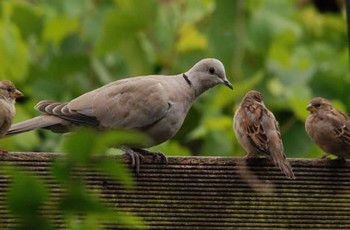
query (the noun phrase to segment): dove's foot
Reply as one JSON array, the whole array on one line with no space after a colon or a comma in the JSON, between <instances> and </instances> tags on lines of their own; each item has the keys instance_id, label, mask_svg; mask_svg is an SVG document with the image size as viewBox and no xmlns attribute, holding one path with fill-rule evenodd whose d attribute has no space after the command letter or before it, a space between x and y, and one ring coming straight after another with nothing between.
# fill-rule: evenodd
<instances>
[{"instance_id":1,"label":"dove's foot","mask_svg":"<svg viewBox=\"0 0 350 230\"><path fill-rule=\"evenodd\" d=\"M125 153L125 154L129 156L131 161L131 169L132 167L135 171L137 176L139 175L140 165L143 161L144 160L144 156L138 152L131 148L127 147L123 147L122 149Z\"/></svg>"},{"instance_id":2,"label":"dove's foot","mask_svg":"<svg viewBox=\"0 0 350 230\"><path fill-rule=\"evenodd\" d=\"M133 148L134 151L136 151L142 155L154 156L153 157L153 161L159 161L164 164L167 164L168 162L167 158L163 153L159 152L153 152L143 149L141 149Z\"/></svg>"},{"instance_id":3,"label":"dove's foot","mask_svg":"<svg viewBox=\"0 0 350 230\"><path fill-rule=\"evenodd\" d=\"M163 153L159 152L153 152L142 149L136 148L132 148L124 146L121 148L125 153L125 154L129 156L131 160L131 167L136 170L135 171L137 176L139 175L140 167L141 163L143 162L146 155L154 156L153 157L153 161L159 161L162 163L167 164L167 158Z\"/></svg>"}]
</instances>

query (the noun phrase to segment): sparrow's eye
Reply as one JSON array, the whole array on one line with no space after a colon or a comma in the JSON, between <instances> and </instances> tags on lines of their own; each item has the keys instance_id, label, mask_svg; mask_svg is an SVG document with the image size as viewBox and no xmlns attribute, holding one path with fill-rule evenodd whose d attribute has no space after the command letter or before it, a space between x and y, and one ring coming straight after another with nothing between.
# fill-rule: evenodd
<instances>
[{"instance_id":1,"label":"sparrow's eye","mask_svg":"<svg viewBox=\"0 0 350 230\"><path fill-rule=\"evenodd\" d=\"M12 89L11 88L7 88L7 92L11 93L12 91Z\"/></svg>"},{"instance_id":2,"label":"sparrow's eye","mask_svg":"<svg viewBox=\"0 0 350 230\"><path fill-rule=\"evenodd\" d=\"M314 104L315 109L316 108L318 108L322 105L320 104L316 103L318 104Z\"/></svg>"}]
</instances>

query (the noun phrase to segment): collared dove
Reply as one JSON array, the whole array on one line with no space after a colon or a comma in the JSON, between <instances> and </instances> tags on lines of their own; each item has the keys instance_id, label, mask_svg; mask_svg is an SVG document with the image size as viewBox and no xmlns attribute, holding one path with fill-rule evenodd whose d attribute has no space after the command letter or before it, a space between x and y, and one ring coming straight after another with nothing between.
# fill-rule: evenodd
<instances>
[{"instance_id":1,"label":"collared dove","mask_svg":"<svg viewBox=\"0 0 350 230\"><path fill-rule=\"evenodd\" d=\"M281 136L277 122L272 112L267 109L264 104L261 93L256 91L249 91L242 100L239 107L234 116L234 129L235 135L238 141L248 154L248 157L252 157L262 155L266 156L269 159L290 179L295 179L295 176L292 170L292 168L285 155Z\"/></svg>"},{"instance_id":2,"label":"collared dove","mask_svg":"<svg viewBox=\"0 0 350 230\"><path fill-rule=\"evenodd\" d=\"M338 159L344 160L346 158L350 158L350 118L345 114L333 108L331 102L324 98L320 97L317 97L312 99L310 103L307 107L307 109L310 113L305 123L305 127L306 131L311 139L326 153L323 157L324 158L328 157L329 154L333 154L338 157Z\"/></svg>"},{"instance_id":3,"label":"collared dove","mask_svg":"<svg viewBox=\"0 0 350 230\"><path fill-rule=\"evenodd\" d=\"M223 64L217 59L208 58L199 61L191 69L184 73L170 76L156 75L142 76L123 79L108 84L79 96L71 101L62 103L50 101L42 101L37 104L35 108L45 114L13 125L8 132L7 135L15 134L42 128L49 129L54 132L69 132L73 126L86 126L95 128L98 130L119 129L132 130L139 130L148 135L153 141L152 145L157 145L166 141L173 137L181 127L188 112L195 99L207 90L219 84L223 84L232 89L232 84L227 80ZM131 157L132 165L138 174L140 161L142 158L142 154L151 154L148 151L132 147L123 146L122 150ZM162 154L161 156L165 162L167 158ZM145 148L152 146L141 146Z\"/></svg>"}]
</instances>

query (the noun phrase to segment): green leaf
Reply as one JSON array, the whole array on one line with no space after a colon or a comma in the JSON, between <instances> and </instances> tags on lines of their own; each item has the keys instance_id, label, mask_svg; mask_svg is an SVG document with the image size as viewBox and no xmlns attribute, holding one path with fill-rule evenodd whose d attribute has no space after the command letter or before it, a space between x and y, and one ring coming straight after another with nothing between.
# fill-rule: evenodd
<instances>
[{"instance_id":1,"label":"green leaf","mask_svg":"<svg viewBox=\"0 0 350 230\"><path fill-rule=\"evenodd\" d=\"M0 61L1 65L0 72L0 79L12 79L17 81L22 80L28 71L29 63L29 54L28 49L25 43L22 39L19 31L17 27L13 24L9 22L0 22Z\"/></svg>"},{"instance_id":2,"label":"green leaf","mask_svg":"<svg viewBox=\"0 0 350 230\"><path fill-rule=\"evenodd\" d=\"M264 77L264 72L261 70L259 70L250 77L240 82L234 83L234 94L235 98L241 100L241 99L247 92L256 88L262 81Z\"/></svg>"},{"instance_id":3,"label":"green leaf","mask_svg":"<svg viewBox=\"0 0 350 230\"><path fill-rule=\"evenodd\" d=\"M34 214L38 214L39 210L43 204L47 199L47 192L45 187L42 181L32 175L28 173L23 172L15 168L8 168L7 171L9 171L12 179L7 197L9 209L14 213L25 218Z\"/></svg>"},{"instance_id":4,"label":"green leaf","mask_svg":"<svg viewBox=\"0 0 350 230\"><path fill-rule=\"evenodd\" d=\"M79 29L80 24L79 20L73 17L65 16L58 17L57 15L57 17L53 17L51 18L46 22L42 36L43 40L47 42L48 43L52 42L55 45L59 45L62 41L63 39L72 34L78 32L78 27Z\"/></svg>"},{"instance_id":5,"label":"green leaf","mask_svg":"<svg viewBox=\"0 0 350 230\"><path fill-rule=\"evenodd\" d=\"M135 188L135 182L133 176L131 176L131 173L127 166L121 162L118 161L118 159L110 159L110 157L106 158L102 158L96 161L96 163L95 167L100 171L105 173L105 174L121 183L126 189L131 189Z\"/></svg>"},{"instance_id":6,"label":"green leaf","mask_svg":"<svg viewBox=\"0 0 350 230\"><path fill-rule=\"evenodd\" d=\"M38 37L40 35L43 28L43 24L44 22L43 17L44 13L42 8L40 6L36 5L27 4L23 2L21 3L17 2L13 2L12 6L12 10L11 19L17 26L20 30L23 37L27 39L32 35L34 34Z\"/></svg>"},{"instance_id":7,"label":"green leaf","mask_svg":"<svg viewBox=\"0 0 350 230\"><path fill-rule=\"evenodd\" d=\"M107 209L98 199L95 194L87 190L84 183L77 178L71 180L69 186L65 187L66 191L64 195L60 201L59 208L64 211L68 215L76 213L98 213L105 212Z\"/></svg>"},{"instance_id":8,"label":"green leaf","mask_svg":"<svg viewBox=\"0 0 350 230\"><path fill-rule=\"evenodd\" d=\"M142 134L135 132L117 130L119 131L98 132L91 129L81 128L83 129L78 129L74 132L68 135L63 141L62 146L62 150L67 153L66 159L59 160L55 163L54 172L58 179L63 183L69 179L71 175L70 172L76 167L82 165L86 167L93 168L105 173L122 184L127 188L133 188L134 184L134 181L129 171L125 165L118 161L118 159L112 160L103 156L96 157L102 154L110 147L117 147L122 145L139 146L148 145L149 139Z\"/></svg>"},{"instance_id":9,"label":"green leaf","mask_svg":"<svg viewBox=\"0 0 350 230\"><path fill-rule=\"evenodd\" d=\"M195 25L187 24L182 27L179 32L179 40L177 44L176 49L178 52L183 53L193 50L206 50L208 46L206 37L203 36L194 26Z\"/></svg>"},{"instance_id":10,"label":"green leaf","mask_svg":"<svg viewBox=\"0 0 350 230\"><path fill-rule=\"evenodd\" d=\"M157 6L153 0L145 1L129 0L131 1L115 1L118 8L110 11L106 16L103 22L103 28L100 36L97 43L97 48L96 50L97 54L102 55L106 53L119 47L123 42L133 38L135 36L140 32L146 29L149 23L151 23L154 19L155 13L157 9Z\"/></svg>"},{"instance_id":11,"label":"green leaf","mask_svg":"<svg viewBox=\"0 0 350 230\"><path fill-rule=\"evenodd\" d=\"M170 140L162 144L150 148L151 151L159 151L163 153L168 156L188 156L192 155L190 150L176 141L174 140Z\"/></svg>"},{"instance_id":12,"label":"green leaf","mask_svg":"<svg viewBox=\"0 0 350 230\"><path fill-rule=\"evenodd\" d=\"M63 140L62 144L62 148L63 152L68 153L69 159L73 161L74 162L87 163L92 155L96 144L97 132L91 129L82 128L84 129L78 129L71 133L66 136Z\"/></svg>"},{"instance_id":13,"label":"green leaf","mask_svg":"<svg viewBox=\"0 0 350 230\"><path fill-rule=\"evenodd\" d=\"M305 99L302 99L294 97L290 97L289 101L288 102L288 106L291 106L292 109L295 114L296 117L302 121L305 121L309 114L309 113L306 109L307 105L309 104L309 100Z\"/></svg>"},{"instance_id":14,"label":"green leaf","mask_svg":"<svg viewBox=\"0 0 350 230\"><path fill-rule=\"evenodd\" d=\"M119 147L122 145L141 147L146 146L150 146L152 145L152 141L149 137L144 134L140 132L135 131L119 130L109 130L111 131L107 131L99 133L98 132L97 141L95 147L93 151L95 153L100 153L106 150L106 148Z\"/></svg>"},{"instance_id":15,"label":"green leaf","mask_svg":"<svg viewBox=\"0 0 350 230\"><path fill-rule=\"evenodd\" d=\"M2 167L6 173L9 173L11 180L6 196L7 205L10 211L17 217L18 223L17 229L34 229L43 230L52 229L51 223L47 217L45 217L42 211L44 205L47 200L48 196L47 190L44 184L41 180L27 172L22 171L18 168L14 167L6 167Z\"/></svg>"}]
</instances>

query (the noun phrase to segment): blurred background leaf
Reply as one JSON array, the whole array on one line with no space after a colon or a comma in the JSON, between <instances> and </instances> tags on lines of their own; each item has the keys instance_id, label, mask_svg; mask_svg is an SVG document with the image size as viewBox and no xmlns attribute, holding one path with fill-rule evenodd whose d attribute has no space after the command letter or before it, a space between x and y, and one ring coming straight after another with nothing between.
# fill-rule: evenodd
<instances>
[{"instance_id":1,"label":"blurred background leaf","mask_svg":"<svg viewBox=\"0 0 350 230\"><path fill-rule=\"evenodd\" d=\"M315 157L321 155L322 151L309 155L314 146L305 133L303 124L307 116L305 108L312 97L322 96L342 104L345 112L350 111L350 99L347 95L347 89L350 85L350 76L348 72L348 49L344 1L332 1L325 8L318 0L297 1L251 0L247 1L211 0L188 1L182 0L116 1L48 1L42 0L34 3L23 1L3 1L0 5L0 48L1 78L13 80L28 98L22 103L18 103L16 121L24 120L38 114L32 107L39 101L44 99L66 101L109 82L131 76L153 74L177 74L185 71L201 58L215 57L223 61L228 77L236 87L233 93L223 87L216 87L199 98L190 111L181 130L170 142L151 149L177 155L244 155L242 149L238 146L232 130L232 115L241 99L248 90L256 89L263 93L267 106L274 112L281 126L286 153L290 157ZM8 138L4 146L15 151L58 151L61 136L47 131L39 131Z\"/></svg>"},{"instance_id":2,"label":"blurred background leaf","mask_svg":"<svg viewBox=\"0 0 350 230\"><path fill-rule=\"evenodd\" d=\"M95 130L84 128L80 128L70 134L65 136L60 146L61 152L65 153L63 157L57 159L54 163L52 171L58 182L63 192L63 195L58 204L58 209L64 214L66 222L70 229L101 229L102 224L110 223L115 224L120 224L132 229L136 226L139 228L146 228L145 224L140 218L129 213L123 213L104 205L101 201L99 191L92 191L87 187L84 175L80 172L87 168L90 170L99 172L106 176L115 180L119 183L126 189L134 189L135 182L130 170L117 158L113 159L106 157L104 153L108 146L118 146L125 143L125 139L133 141L126 143L141 144L148 142L148 138L141 134L133 132L121 131L113 131L102 133Z\"/></svg>"},{"instance_id":3,"label":"blurred background leaf","mask_svg":"<svg viewBox=\"0 0 350 230\"><path fill-rule=\"evenodd\" d=\"M40 230L53 229L50 222L48 218L43 211L42 207L48 199L48 192L43 182L31 174L23 171L18 168L3 166L1 169L2 173L10 176L11 181L7 195L6 199L8 208L18 219L18 226L16 226L16 229L36 229Z\"/></svg>"},{"instance_id":4,"label":"blurred background leaf","mask_svg":"<svg viewBox=\"0 0 350 230\"><path fill-rule=\"evenodd\" d=\"M267 107L273 111L280 124L287 157L319 157L324 153L312 143L305 133L304 124L307 114L306 107L312 97L321 96L328 98L342 111L350 113L350 98L348 94L350 83L348 49L344 1L300 0L295 1L257 0L168 0L130 1L118 0L96 1L65 0L57 1L38 0L34 1L0 1L0 78L14 81L18 89L25 93L27 99L17 104L16 123L40 114L32 108L40 99L67 101L109 82L131 76L154 74L177 74L185 71L203 57L216 57L224 63L228 79L233 82L235 88L233 92L224 87L217 87L202 95L192 107L181 129L173 139L158 146L151 147L153 151L161 151L167 155L198 155L243 156L244 152L237 142L232 129L232 116L244 94L251 89L262 91ZM107 219L114 214L127 224L143 222L130 214L121 215L107 209L97 202L99 194L87 194L84 181L76 182L71 174L78 167L92 167L118 181L131 190L135 183L126 166L117 161L107 161L99 154L120 152L106 149L128 141L145 140L139 134L118 132L98 133L84 130L68 135L55 134L45 130L41 130L11 137L0 141L1 146L11 151L65 151L65 159L55 162L53 172L57 180L67 191L60 207L69 213L66 217L71 229L97 227L102 215ZM29 199L20 189L26 187L37 194L29 207L34 212L46 200L47 192L40 180L21 172L15 173L11 171L16 179L11 186L8 198L9 209L25 221L30 219L22 213L19 201ZM76 210L86 210L85 222L76 226ZM71 207L71 200L80 199L78 207ZM42 226L50 228L50 224L44 221ZM91 157L98 158L96 162L91 161Z\"/></svg>"}]
</instances>

